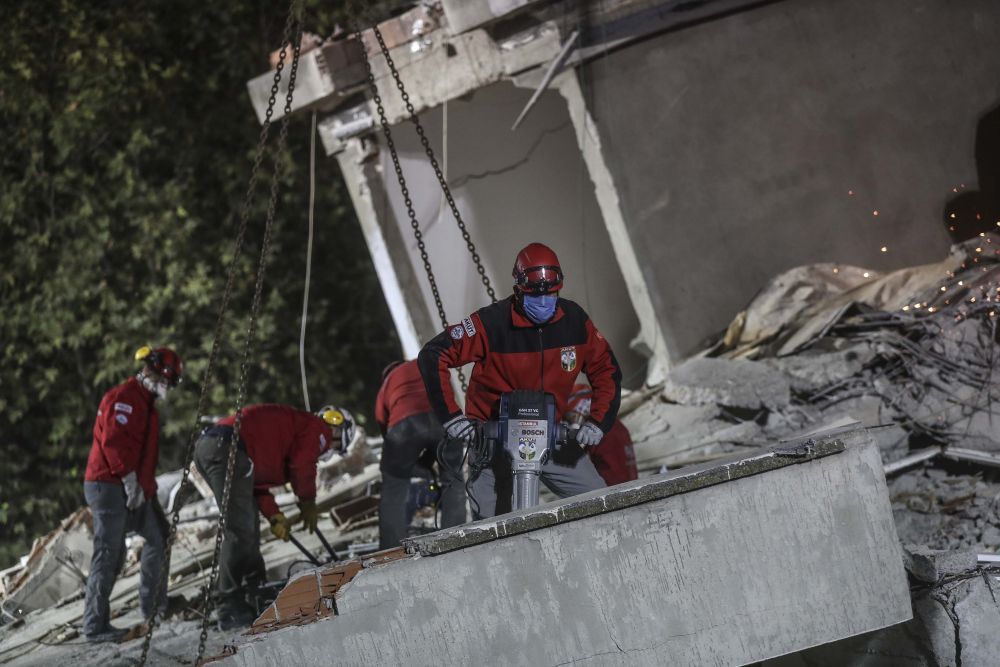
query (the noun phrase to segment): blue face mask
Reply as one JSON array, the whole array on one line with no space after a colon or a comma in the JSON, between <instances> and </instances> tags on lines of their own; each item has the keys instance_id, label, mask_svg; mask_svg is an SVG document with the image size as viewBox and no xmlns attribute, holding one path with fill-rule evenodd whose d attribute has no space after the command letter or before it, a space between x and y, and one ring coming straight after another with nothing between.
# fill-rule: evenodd
<instances>
[{"instance_id":1,"label":"blue face mask","mask_svg":"<svg viewBox=\"0 0 1000 667\"><path fill-rule=\"evenodd\" d=\"M557 303L557 297L549 295L535 296L526 294L523 298L523 308L528 318L536 324L542 324L550 320L555 314Z\"/></svg>"}]
</instances>

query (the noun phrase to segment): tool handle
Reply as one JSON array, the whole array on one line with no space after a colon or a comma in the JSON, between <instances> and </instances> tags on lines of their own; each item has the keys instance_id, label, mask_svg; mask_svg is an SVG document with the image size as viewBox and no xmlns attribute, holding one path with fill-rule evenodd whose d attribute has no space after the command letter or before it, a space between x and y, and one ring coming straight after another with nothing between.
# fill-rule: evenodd
<instances>
[{"instance_id":1,"label":"tool handle","mask_svg":"<svg viewBox=\"0 0 1000 667\"><path fill-rule=\"evenodd\" d=\"M293 535L289 535L290 540L313 564L317 566L321 566L322 564L316 557L303 546L301 542L296 539Z\"/></svg>"}]
</instances>

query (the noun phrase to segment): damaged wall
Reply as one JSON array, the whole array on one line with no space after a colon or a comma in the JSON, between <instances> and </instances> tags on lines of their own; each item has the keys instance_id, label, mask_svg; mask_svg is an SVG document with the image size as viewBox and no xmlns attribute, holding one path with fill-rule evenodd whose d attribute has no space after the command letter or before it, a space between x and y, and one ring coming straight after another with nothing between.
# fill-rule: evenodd
<instances>
[{"instance_id":1,"label":"damaged wall","mask_svg":"<svg viewBox=\"0 0 1000 667\"><path fill-rule=\"evenodd\" d=\"M813 262L844 262L884 271L936 260L947 251L949 241L943 219L944 204L962 184L976 188L974 136L978 119L1000 101L996 64L1000 59L1000 6L993 0L947 1L793 0L768 5L652 38L593 61L585 70L584 89L601 133L606 158L615 176L628 223L673 356L690 353L703 338L722 329L775 273ZM723 267L722 284L706 284L709 267Z\"/></svg>"},{"instance_id":2,"label":"damaged wall","mask_svg":"<svg viewBox=\"0 0 1000 667\"><path fill-rule=\"evenodd\" d=\"M546 93L515 133L509 127L533 92L516 88L511 83L499 83L477 91L471 96L448 103L448 182L499 299L510 295L510 271L517 252L530 241L549 244L559 255L567 279L562 295L580 304L611 343L630 387L642 384L645 359L627 347L640 328L612 249L594 193L593 184L580 155L565 101L555 90ZM394 138L448 317L453 323L489 302L451 213L440 215L442 196L432 169L410 123L394 127ZM437 332L437 316L388 150L382 150L380 156L385 190L402 235ZM439 161L443 165L441 107L422 113L421 120Z\"/></svg>"}]
</instances>

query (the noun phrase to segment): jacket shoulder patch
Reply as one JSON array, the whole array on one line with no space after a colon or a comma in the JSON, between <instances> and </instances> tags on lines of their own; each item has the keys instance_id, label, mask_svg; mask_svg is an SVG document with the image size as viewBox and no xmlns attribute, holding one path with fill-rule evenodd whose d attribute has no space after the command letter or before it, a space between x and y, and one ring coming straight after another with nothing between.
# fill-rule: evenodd
<instances>
[{"instance_id":1,"label":"jacket shoulder patch","mask_svg":"<svg viewBox=\"0 0 1000 667\"><path fill-rule=\"evenodd\" d=\"M471 337L477 334L477 330L470 316L462 320L462 325L466 333Z\"/></svg>"},{"instance_id":2,"label":"jacket shoulder patch","mask_svg":"<svg viewBox=\"0 0 1000 667\"><path fill-rule=\"evenodd\" d=\"M464 330L462 325L455 325L450 331L451 337L455 340L460 340L464 335Z\"/></svg>"},{"instance_id":3,"label":"jacket shoulder patch","mask_svg":"<svg viewBox=\"0 0 1000 667\"><path fill-rule=\"evenodd\" d=\"M114 407L115 411L122 412L129 414L133 414L133 407L125 403L117 402Z\"/></svg>"},{"instance_id":4,"label":"jacket shoulder patch","mask_svg":"<svg viewBox=\"0 0 1000 667\"><path fill-rule=\"evenodd\" d=\"M115 416L116 421L121 424L124 425L128 423L128 417L124 414L120 413L116 413Z\"/></svg>"}]
</instances>

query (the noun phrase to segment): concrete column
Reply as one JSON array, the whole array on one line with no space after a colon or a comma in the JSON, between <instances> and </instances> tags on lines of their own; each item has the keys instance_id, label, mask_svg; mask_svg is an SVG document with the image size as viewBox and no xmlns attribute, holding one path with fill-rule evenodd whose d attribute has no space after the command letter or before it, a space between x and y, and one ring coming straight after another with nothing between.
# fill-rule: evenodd
<instances>
[{"instance_id":1,"label":"concrete column","mask_svg":"<svg viewBox=\"0 0 1000 667\"><path fill-rule=\"evenodd\" d=\"M566 100L579 146L595 189L596 196L616 258L626 284L631 301L640 323L640 332L632 347L646 348L644 352L652 355L653 359L647 372L647 383L654 384L662 380L674 363L665 341L653 304L645 278L633 246L612 174L603 157L600 135L589 112L574 69L556 76L552 84Z\"/></svg>"},{"instance_id":2,"label":"concrete column","mask_svg":"<svg viewBox=\"0 0 1000 667\"><path fill-rule=\"evenodd\" d=\"M347 148L336 156L343 174L399 337L406 359L415 359L424 342L436 335L437 331L423 300L418 282L399 228L386 195L377 157L378 145L370 139L355 139L348 142Z\"/></svg>"}]
</instances>

